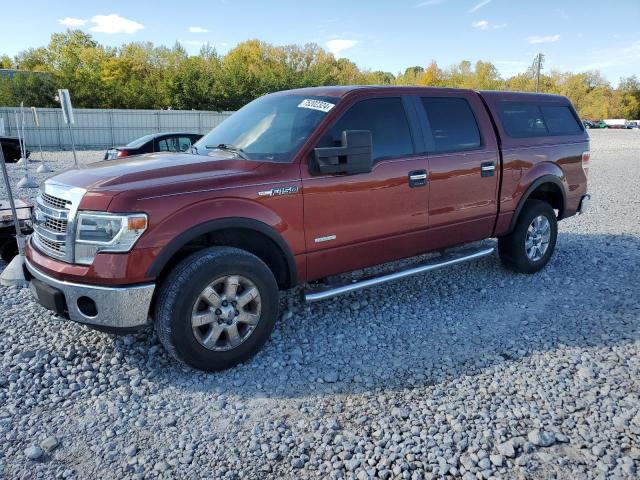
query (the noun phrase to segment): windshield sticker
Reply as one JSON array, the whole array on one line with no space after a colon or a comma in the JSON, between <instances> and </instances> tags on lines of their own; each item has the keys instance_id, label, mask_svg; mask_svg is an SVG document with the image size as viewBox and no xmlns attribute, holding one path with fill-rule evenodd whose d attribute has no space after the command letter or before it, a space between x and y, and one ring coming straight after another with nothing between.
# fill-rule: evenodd
<instances>
[{"instance_id":1,"label":"windshield sticker","mask_svg":"<svg viewBox=\"0 0 640 480\"><path fill-rule=\"evenodd\" d=\"M329 112L335 105L331 103L319 100L311 99L305 99L298 104L298 108L305 108L312 109L324 112Z\"/></svg>"}]
</instances>

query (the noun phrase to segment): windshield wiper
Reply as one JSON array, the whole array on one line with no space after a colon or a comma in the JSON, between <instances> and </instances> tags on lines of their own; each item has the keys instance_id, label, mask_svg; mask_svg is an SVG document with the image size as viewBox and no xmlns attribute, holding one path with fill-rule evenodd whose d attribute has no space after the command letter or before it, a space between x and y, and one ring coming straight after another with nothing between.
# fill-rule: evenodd
<instances>
[{"instance_id":1,"label":"windshield wiper","mask_svg":"<svg viewBox=\"0 0 640 480\"><path fill-rule=\"evenodd\" d=\"M207 145L206 148L209 149L216 149L233 152L240 157L245 160L251 160L245 153L243 149L230 144L226 144L222 143L217 145Z\"/></svg>"}]
</instances>

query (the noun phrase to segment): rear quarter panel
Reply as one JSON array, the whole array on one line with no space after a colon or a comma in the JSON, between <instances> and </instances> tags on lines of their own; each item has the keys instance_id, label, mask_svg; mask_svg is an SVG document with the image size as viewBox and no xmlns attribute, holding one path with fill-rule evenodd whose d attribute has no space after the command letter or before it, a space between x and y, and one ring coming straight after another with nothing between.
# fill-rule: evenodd
<instances>
[{"instance_id":1,"label":"rear quarter panel","mask_svg":"<svg viewBox=\"0 0 640 480\"><path fill-rule=\"evenodd\" d=\"M582 133L574 135L559 135L525 138L513 138L508 136L502 125L497 106L498 101L512 101L541 104L570 106L575 116L579 119L569 100L565 97L557 95L545 95L510 92L479 92L493 118L501 149L503 174L500 195L500 211L495 231L496 236L506 233L514 213L520 202L524 200L523 196L534 181L544 175L555 175L564 187L566 198L564 212L560 212L563 219L576 213L581 198L587 191L587 178L582 168L582 153L589 150L589 137L581 122Z\"/></svg>"}]
</instances>

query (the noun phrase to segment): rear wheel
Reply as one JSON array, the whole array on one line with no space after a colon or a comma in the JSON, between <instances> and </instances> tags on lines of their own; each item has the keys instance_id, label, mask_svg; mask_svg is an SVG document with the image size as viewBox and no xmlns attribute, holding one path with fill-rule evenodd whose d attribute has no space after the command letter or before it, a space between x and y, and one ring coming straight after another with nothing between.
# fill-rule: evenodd
<instances>
[{"instance_id":1,"label":"rear wheel","mask_svg":"<svg viewBox=\"0 0 640 480\"><path fill-rule=\"evenodd\" d=\"M265 263L257 257L243 250L227 247L214 247L194 254L180 263L166 279L157 294L156 315L156 329L161 342L174 357L195 368L207 371L217 371L231 367L250 358L258 352L271 334L278 314L279 296L277 284L272 273Z\"/></svg>"},{"instance_id":2,"label":"rear wheel","mask_svg":"<svg viewBox=\"0 0 640 480\"><path fill-rule=\"evenodd\" d=\"M499 238L498 245L499 253L502 263L508 268L516 272L529 274L537 272L547 264L554 251L557 238L557 219L554 211L548 203L538 200L528 200L518 218L515 228L509 235Z\"/></svg>"}]
</instances>

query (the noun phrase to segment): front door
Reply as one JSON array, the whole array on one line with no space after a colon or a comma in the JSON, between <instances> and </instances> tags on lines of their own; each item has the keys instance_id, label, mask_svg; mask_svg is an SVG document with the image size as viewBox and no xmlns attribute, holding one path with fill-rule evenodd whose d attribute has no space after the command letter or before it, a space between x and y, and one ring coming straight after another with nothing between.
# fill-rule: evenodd
<instances>
[{"instance_id":1,"label":"front door","mask_svg":"<svg viewBox=\"0 0 640 480\"><path fill-rule=\"evenodd\" d=\"M304 198L304 218L307 255L307 271L309 280L318 279L334 273L350 271L366 266L414 255L424 250L427 223L428 187L426 180L427 159L425 154L416 154L422 144L415 125L415 112L409 101L400 97L376 97L355 102L328 130L316 146L337 146L343 130L368 130L372 133L373 151L373 168L371 172L351 175L310 175L307 163L302 162L302 178ZM306 161L311 161L312 151Z\"/></svg>"}]
</instances>

